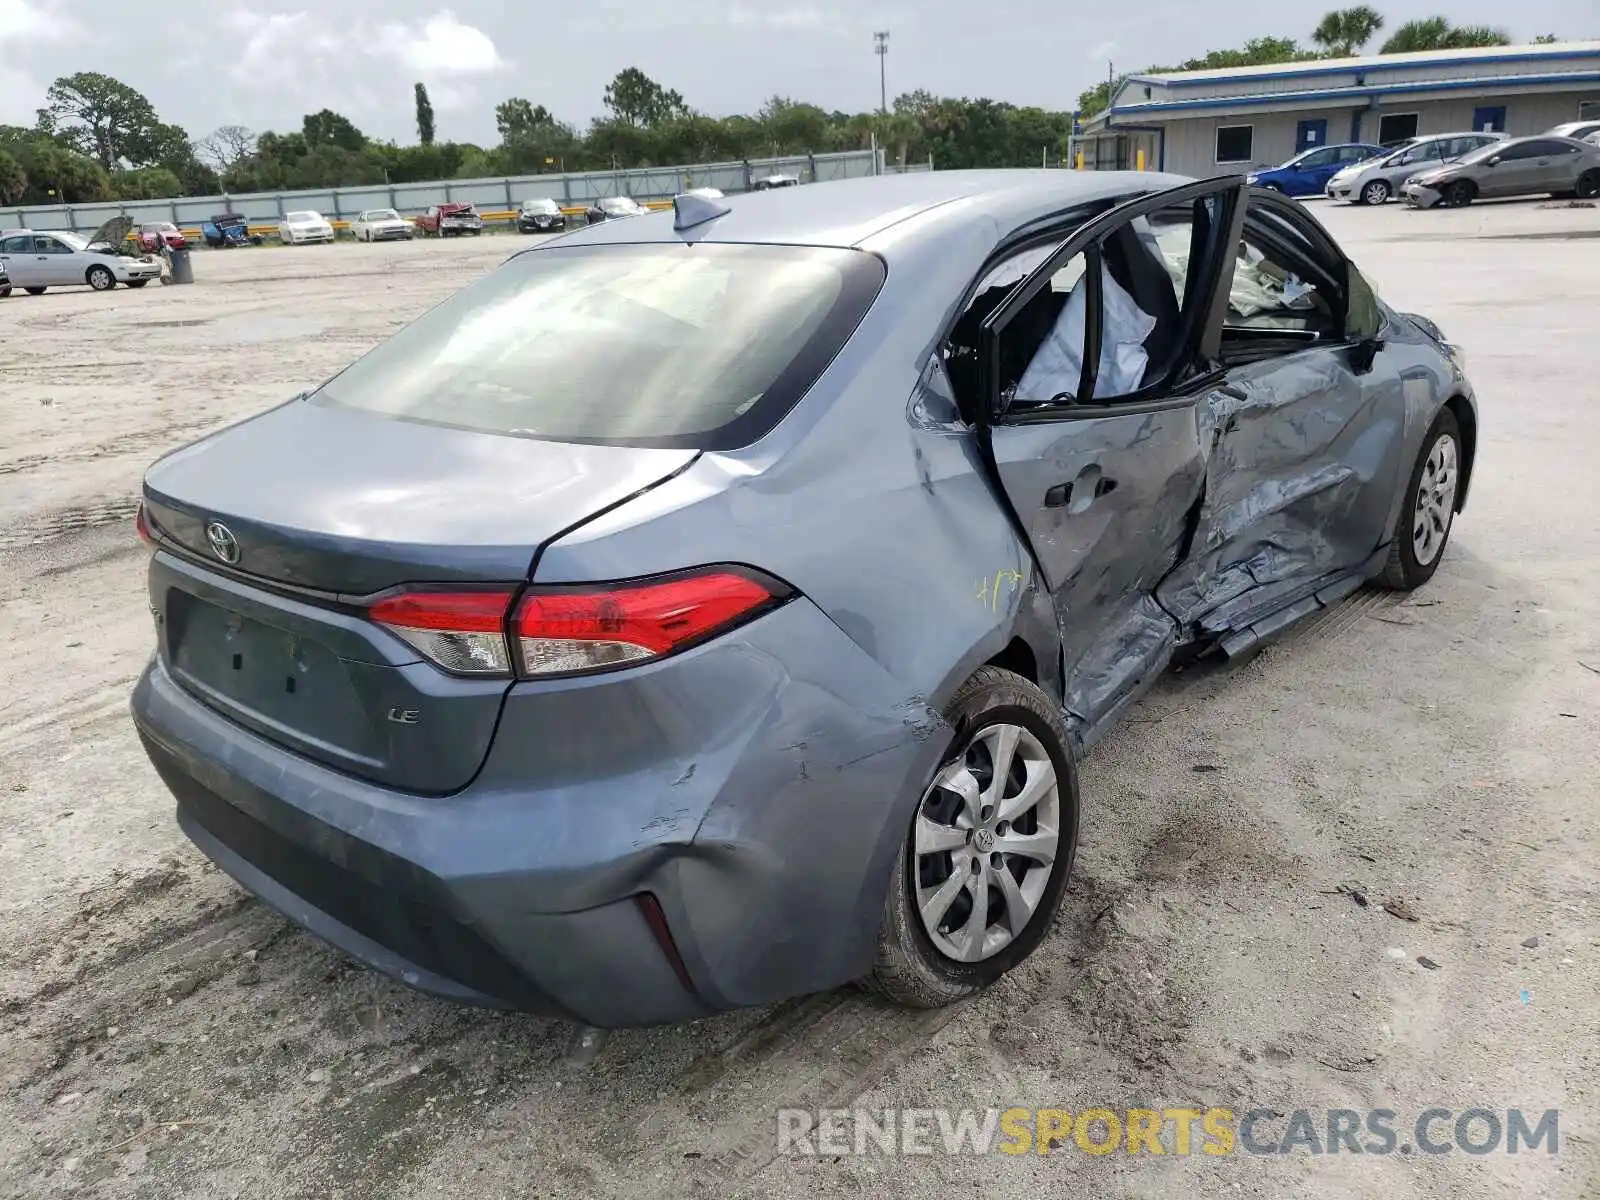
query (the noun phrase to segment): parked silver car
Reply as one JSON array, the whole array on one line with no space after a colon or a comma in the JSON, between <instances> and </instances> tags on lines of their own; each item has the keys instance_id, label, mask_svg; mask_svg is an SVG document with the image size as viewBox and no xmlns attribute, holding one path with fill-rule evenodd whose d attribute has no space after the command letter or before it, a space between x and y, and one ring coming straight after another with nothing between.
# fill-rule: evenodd
<instances>
[{"instance_id":1,"label":"parked silver car","mask_svg":"<svg viewBox=\"0 0 1600 1200\"><path fill-rule=\"evenodd\" d=\"M137 289L162 276L161 262L152 255L136 255L119 249L131 223L124 217L112 238L103 235L112 222L90 237L70 231L50 231L10 230L0 235L0 269L9 279L8 287L19 287L36 296L53 287L86 285L97 291L111 290L119 283Z\"/></svg>"},{"instance_id":2,"label":"parked silver car","mask_svg":"<svg viewBox=\"0 0 1600 1200\"><path fill-rule=\"evenodd\" d=\"M412 222L401 216L391 207L363 211L351 225L352 235L359 241L371 242L376 241L411 240L415 235L416 230Z\"/></svg>"},{"instance_id":3,"label":"parked silver car","mask_svg":"<svg viewBox=\"0 0 1600 1200\"><path fill-rule=\"evenodd\" d=\"M1600 195L1600 146L1565 138L1540 136L1511 140L1486 146L1450 164L1411 177L1402 188L1403 198L1415 207L1464 206L1479 198L1500 198L1546 194L1590 198Z\"/></svg>"},{"instance_id":4,"label":"parked silver car","mask_svg":"<svg viewBox=\"0 0 1600 1200\"><path fill-rule=\"evenodd\" d=\"M1564 137L1582 141L1587 141L1600 134L1600 120L1581 120L1558 125L1545 132L1544 136Z\"/></svg>"},{"instance_id":5,"label":"parked silver car","mask_svg":"<svg viewBox=\"0 0 1600 1200\"><path fill-rule=\"evenodd\" d=\"M266 902L363 962L437 995L617 1026L675 1021L815 993L855 980L912 1007L948 1005L999 979L1051 934L1078 842L1077 757L1123 717L1175 658L1242 653L1374 582L1409 592L1436 572L1473 476L1479 416L1460 353L1432 322L1390 309L1306 207L1231 176L1197 182L1151 172L1034 170L894 174L721 199L681 194L668 215L605 221L515 254L314 390L166 456L147 472L136 527L148 543L153 655L131 700L142 746L176 797L179 825L206 855Z\"/></svg>"},{"instance_id":6,"label":"parked silver car","mask_svg":"<svg viewBox=\"0 0 1600 1200\"><path fill-rule=\"evenodd\" d=\"M1327 195L1332 199L1367 205L1381 205L1398 193L1406 180L1424 170L1435 168L1493 143L1506 140L1505 134L1464 132L1429 135L1409 139L1386 156L1351 165L1334 175L1327 185Z\"/></svg>"}]
</instances>

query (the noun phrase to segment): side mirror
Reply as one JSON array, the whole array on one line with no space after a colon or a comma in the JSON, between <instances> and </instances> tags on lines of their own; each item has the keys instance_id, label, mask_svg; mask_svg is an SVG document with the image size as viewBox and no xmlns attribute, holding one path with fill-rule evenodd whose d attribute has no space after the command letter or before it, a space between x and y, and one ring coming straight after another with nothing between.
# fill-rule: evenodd
<instances>
[{"instance_id":1,"label":"side mirror","mask_svg":"<svg viewBox=\"0 0 1600 1200\"><path fill-rule=\"evenodd\" d=\"M1371 370L1378 353L1383 347L1382 330L1383 316L1375 291L1353 262L1348 263L1347 308L1345 326L1346 340L1351 343L1352 366L1359 375Z\"/></svg>"},{"instance_id":2,"label":"side mirror","mask_svg":"<svg viewBox=\"0 0 1600 1200\"><path fill-rule=\"evenodd\" d=\"M1487 159L1487 166L1492 167L1497 167L1502 161L1502 156L1497 155Z\"/></svg>"}]
</instances>

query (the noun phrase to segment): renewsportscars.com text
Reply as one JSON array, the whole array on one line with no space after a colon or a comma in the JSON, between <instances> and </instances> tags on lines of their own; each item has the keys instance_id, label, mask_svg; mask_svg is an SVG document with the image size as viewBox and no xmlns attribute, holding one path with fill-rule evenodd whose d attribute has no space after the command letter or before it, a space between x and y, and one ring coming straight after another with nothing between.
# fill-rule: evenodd
<instances>
[{"instance_id":1,"label":"renewsportscars.com text","mask_svg":"<svg viewBox=\"0 0 1600 1200\"><path fill-rule=\"evenodd\" d=\"M1559 1153L1559 1110L1434 1107L1406 1116L1393 1110L1299 1109L1289 1112L1263 1107L1238 1112L1227 1108L1090 1108L1074 1112L1065 1109L1015 1107L1007 1109L786 1109L777 1111L777 1151L787 1155L1019 1155L1077 1151L1091 1155L1333 1155Z\"/></svg>"}]
</instances>

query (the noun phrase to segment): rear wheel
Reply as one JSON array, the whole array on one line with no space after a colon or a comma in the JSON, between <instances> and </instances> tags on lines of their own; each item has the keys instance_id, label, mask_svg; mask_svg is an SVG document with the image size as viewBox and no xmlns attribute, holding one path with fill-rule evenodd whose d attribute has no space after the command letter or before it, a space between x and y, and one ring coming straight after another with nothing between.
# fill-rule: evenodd
<instances>
[{"instance_id":1,"label":"rear wheel","mask_svg":"<svg viewBox=\"0 0 1600 1200\"><path fill-rule=\"evenodd\" d=\"M0 286L0 300L10 296L12 289L9 285L5 286Z\"/></svg>"},{"instance_id":2,"label":"rear wheel","mask_svg":"<svg viewBox=\"0 0 1600 1200\"><path fill-rule=\"evenodd\" d=\"M1471 204L1476 197L1477 190L1474 184L1466 180L1460 180L1448 185L1443 194L1445 204L1450 207L1465 207Z\"/></svg>"},{"instance_id":3,"label":"rear wheel","mask_svg":"<svg viewBox=\"0 0 1600 1200\"><path fill-rule=\"evenodd\" d=\"M1458 420L1449 409L1443 409L1430 428L1409 481L1407 495L1395 528L1389 559L1378 582L1394 590L1410 591L1430 581L1438 567L1451 531L1460 484L1461 442Z\"/></svg>"},{"instance_id":4,"label":"rear wheel","mask_svg":"<svg viewBox=\"0 0 1600 1200\"><path fill-rule=\"evenodd\" d=\"M126 286L132 289L138 289L144 287L150 281L147 279L135 279L127 281Z\"/></svg>"},{"instance_id":5,"label":"rear wheel","mask_svg":"<svg viewBox=\"0 0 1600 1200\"><path fill-rule=\"evenodd\" d=\"M1576 197L1584 199L1593 199L1600 195L1600 170L1588 170L1578 179L1576 187Z\"/></svg>"},{"instance_id":6,"label":"rear wheel","mask_svg":"<svg viewBox=\"0 0 1600 1200\"><path fill-rule=\"evenodd\" d=\"M86 271L86 281L93 290L100 291L110 290L115 287L116 280L110 269L102 265L93 265Z\"/></svg>"},{"instance_id":7,"label":"rear wheel","mask_svg":"<svg viewBox=\"0 0 1600 1200\"><path fill-rule=\"evenodd\" d=\"M1390 197L1390 185L1384 180L1378 179L1370 182L1363 187L1360 198L1365 205L1378 206L1387 202Z\"/></svg>"},{"instance_id":8,"label":"rear wheel","mask_svg":"<svg viewBox=\"0 0 1600 1200\"><path fill-rule=\"evenodd\" d=\"M892 870L875 964L862 985L906 1006L928 1008L949 1004L990 984L1031 954L1049 929L1071 869L1078 829L1078 788L1068 735L1058 708L1036 685L1009 671L984 666L962 687L948 705L945 717L957 732L952 754L939 767L924 792Z\"/></svg>"}]
</instances>

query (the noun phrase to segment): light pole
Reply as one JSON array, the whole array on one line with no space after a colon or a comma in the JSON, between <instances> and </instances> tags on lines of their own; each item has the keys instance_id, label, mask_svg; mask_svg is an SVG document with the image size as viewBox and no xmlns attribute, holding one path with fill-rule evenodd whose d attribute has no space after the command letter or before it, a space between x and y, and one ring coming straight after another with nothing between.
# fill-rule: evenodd
<instances>
[{"instance_id":1,"label":"light pole","mask_svg":"<svg viewBox=\"0 0 1600 1200\"><path fill-rule=\"evenodd\" d=\"M886 58L888 51L889 31L884 31L874 32L874 50L880 61L880 104L882 114L887 115L886 66Z\"/></svg>"}]
</instances>

